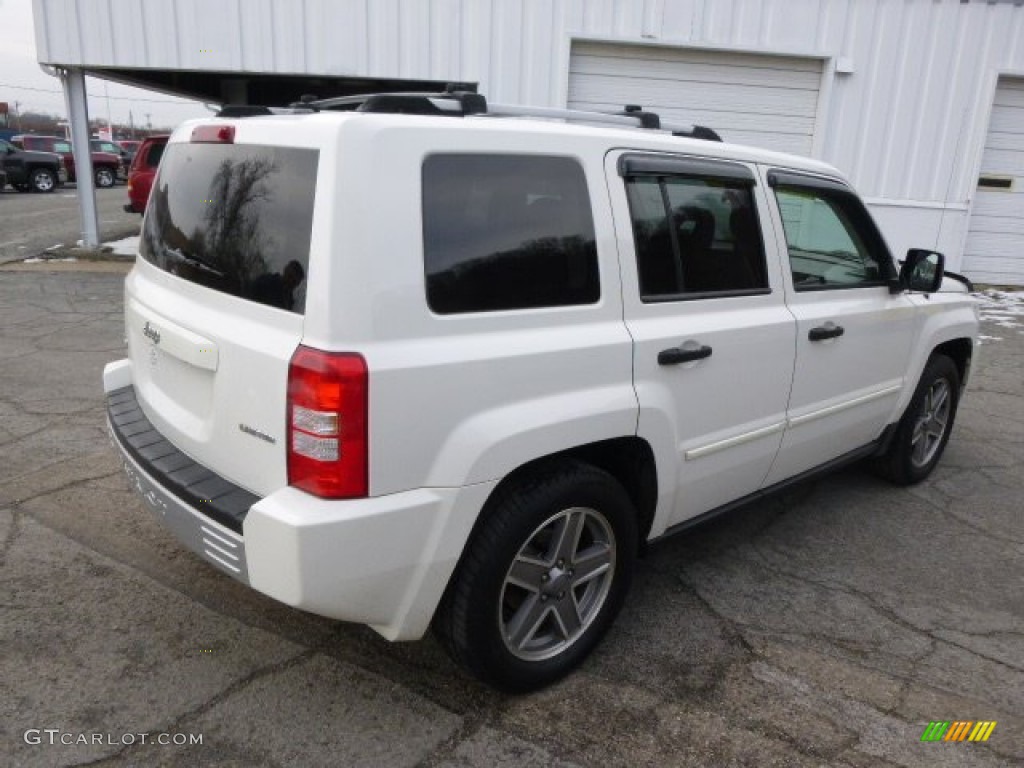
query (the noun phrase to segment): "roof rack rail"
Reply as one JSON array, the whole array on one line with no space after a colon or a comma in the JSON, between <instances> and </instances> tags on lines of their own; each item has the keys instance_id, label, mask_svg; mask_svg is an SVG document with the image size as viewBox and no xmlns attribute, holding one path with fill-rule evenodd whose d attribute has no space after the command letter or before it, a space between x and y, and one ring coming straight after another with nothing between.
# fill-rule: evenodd
<instances>
[{"instance_id":1,"label":"roof rack rail","mask_svg":"<svg viewBox=\"0 0 1024 768\"><path fill-rule=\"evenodd\" d=\"M606 123L628 127L669 131L675 136L701 139L722 142L721 137L712 129L705 126L668 123L661 121L657 114L644 111L634 105L629 105L621 112L609 113L567 109L490 103L487 109L486 116L538 117L580 122L599 123Z\"/></svg>"},{"instance_id":2,"label":"roof rack rail","mask_svg":"<svg viewBox=\"0 0 1024 768\"><path fill-rule=\"evenodd\" d=\"M307 94L284 110L255 107L250 109L268 111L245 113L240 112L250 107L227 107L218 115L243 117L249 114L265 114L279 112L319 111L323 110L464 117L469 116L494 117L531 117L590 123L603 123L627 127L670 132L674 136L721 142L721 136L715 131L707 126L667 123L656 113L647 111L638 105L626 105L622 111L612 113L496 103L488 103L484 95L474 92L472 84L452 83L441 93L413 92L365 94L319 99ZM224 114L228 109L239 110L239 114Z\"/></svg>"},{"instance_id":3,"label":"roof rack rail","mask_svg":"<svg viewBox=\"0 0 1024 768\"><path fill-rule=\"evenodd\" d=\"M271 115L290 114L298 114L309 112L310 108L305 108L301 106L278 107L274 107L259 105L247 105L229 104L223 106L215 115L216 117L233 118L240 118Z\"/></svg>"},{"instance_id":4,"label":"roof rack rail","mask_svg":"<svg viewBox=\"0 0 1024 768\"><path fill-rule=\"evenodd\" d=\"M674 136L700 139L704 140L722 142L723 140L719 134L714 130L705 126L695 124L688 130L677 130L672 132Z\"/></svg>"}]
</instances>

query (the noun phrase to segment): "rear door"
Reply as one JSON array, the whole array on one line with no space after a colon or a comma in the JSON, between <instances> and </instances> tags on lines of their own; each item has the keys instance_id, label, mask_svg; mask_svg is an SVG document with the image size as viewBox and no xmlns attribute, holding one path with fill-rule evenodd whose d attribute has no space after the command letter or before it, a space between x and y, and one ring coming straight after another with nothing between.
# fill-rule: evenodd
<instances>
[{"instance_id":1,"label":"rear door","mask_svg":"<svg viewBox=\"0 0 1024 768\"><path fill-rule=\"evenodd\" d=\"M914 307L904 294L891 294L886 281L896 273L892 258L875 224L858 197L841 182L821 177L775 170L763 176L772 191L772 215L780 243L788 252L786 278L787 302L797 321L797 359L788 411L788 427L778 458L767 480L770 485L861 448L878 437L891 419L902 388L916 325Z\"/></svg>"},{"instance_id":2,"label":"rear door","mask_svg":"<svg viewBox=\"0 0 1024 768\"><path fill-rule=\"evenodd\" d=\"M606 166L615 211L623 278L625 322L634 340L634 382L639 404L638 433L655 447L661 496L653 533L760 489L776 454L782 436L794 362L794 322L784 300L775 241L761 238L761 222L768 222L767 202L752 165L690 157L633 153L611 153Z\"/></svg>"},{"instance_id":3,"label":"rear door","mask_svg":"<svg viewBox=\"0 0 1024 768\"><path fill-rule=\"evenodd\" d=\"M126 326L137 396L148 417L168 440L199 463L252 492L264 495L286 484L285 423L288 362L302 335L319 151L314 148L260 144L257 137L245 141L246 125L233 143L172 142L166 148L144 220L139 259L126 284Z\"/></svg>"}]
</instances>

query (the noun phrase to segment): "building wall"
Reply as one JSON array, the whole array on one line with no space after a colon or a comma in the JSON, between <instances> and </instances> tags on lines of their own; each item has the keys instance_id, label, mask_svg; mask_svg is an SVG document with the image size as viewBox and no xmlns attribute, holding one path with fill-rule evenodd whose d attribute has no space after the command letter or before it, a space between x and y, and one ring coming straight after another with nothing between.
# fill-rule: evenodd
<instances>
[{"instance_id":1,"label":"building wall","mask_svg":"<svg viewBox=\"0 0 1024 768\"><path fill-rule=\"evenodd\" d=\"M571 40L584 39L815 56L827 61L814 152L846 173L869 202L895 252L913 245L940 248L958 267L998 73L1024 74L1024 7L1021 0L651 0L159 0L34 0L39 60L51 64L231 70L475 81L490 100L565 106Z\"/></svg>"}]
</instances>

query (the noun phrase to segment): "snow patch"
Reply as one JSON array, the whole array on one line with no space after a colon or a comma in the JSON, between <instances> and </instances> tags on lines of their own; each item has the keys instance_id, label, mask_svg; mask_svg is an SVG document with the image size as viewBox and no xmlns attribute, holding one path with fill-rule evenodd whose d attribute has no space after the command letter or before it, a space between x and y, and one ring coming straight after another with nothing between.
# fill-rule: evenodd
<instances>
[{"instance_id":1,"label":"snow patch","mask_svg":"<svg viewBox=\"0 0 1024 768\"><path fill-rule=\"evenodd\" d=\"M981 320L993 322L1004 327L1018 327L1024 324L1024 291L1010 291L990 289L973 294L978 300Z\"/></svg>"},{"instance_id":2,"label":"snow patch","mask_svg":"<svg viewBox=\"0 0 1024 768\"><path fill-rule=\"evenodd\" d=\"M112 253L116 255L129 256L137 256L140 237L136 235L113 241L104 243L104 246L112 249Z\"/></svg>"}]
</instances>

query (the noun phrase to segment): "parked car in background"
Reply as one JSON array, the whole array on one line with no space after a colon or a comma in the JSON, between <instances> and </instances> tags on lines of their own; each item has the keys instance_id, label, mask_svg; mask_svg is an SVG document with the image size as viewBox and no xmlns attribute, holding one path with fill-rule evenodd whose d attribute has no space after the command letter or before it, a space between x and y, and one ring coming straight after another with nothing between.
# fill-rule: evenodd
<instances>
[{"instance_id":1,"label":"parked car in background","mask_svg":"<svg viewBox=\"0 0 1024 768\"><path fill-rule=\"evenodd\" d=\"M90 145L92 152L101 152L118 156L121 161L119 177L123 179L127 179L127 172L132 160L132 154L119 144L121 143L103 139L90 139Z\"/></svg>"},{"instance_id":2,"label":"parked car in background","mask_svg":"<svg viewBox=\"0 0 1024 768\"><path fill-rule=\"evenodd\" d=\"M68 176L68 181L77 182L75 162L71 144L69 140L60 137L23 134L12 138L11 142L20 148L27 150L56 153L63 157ZM124 178L124 172L120 155L104 152L92 151L92 158L94 179L97 186L103 188L113 187L119 177Z\"/></svg>"},{"instance_id":3,"label":"parked car in background","mask_svg":"<svg viewBox=\"0 0 1024 768\"><path fill-rule=\"evenodd\" d=\"M169 137L164 135L147 138L142 142L136 153L129 172L127 186L129 201L123 208L128 212L144 213L150 193L154 178Z\"/></svg>"},{"instance_id":4,"label":"parked car in background","mask_svg":"<svg viewBox=\"0 0 1024 768\"><path fill-rule=\"evenodd\" d=\"M117 144L128 154L128 167L130 167L143 141L139 140L130 139L118 141Z\"/></svg>"},{"instance_id":5,"label":"parked car in background","mask_svg":"<svg viewBox=\"0 0 1024 768\"><path fill-rule=\"evenodd\" d=\"M6 183L20 191L51 192L68 180L68 173L62 156L56 153L25 150L0 138L0 190Z\"/></svg>"}]
</instances>

